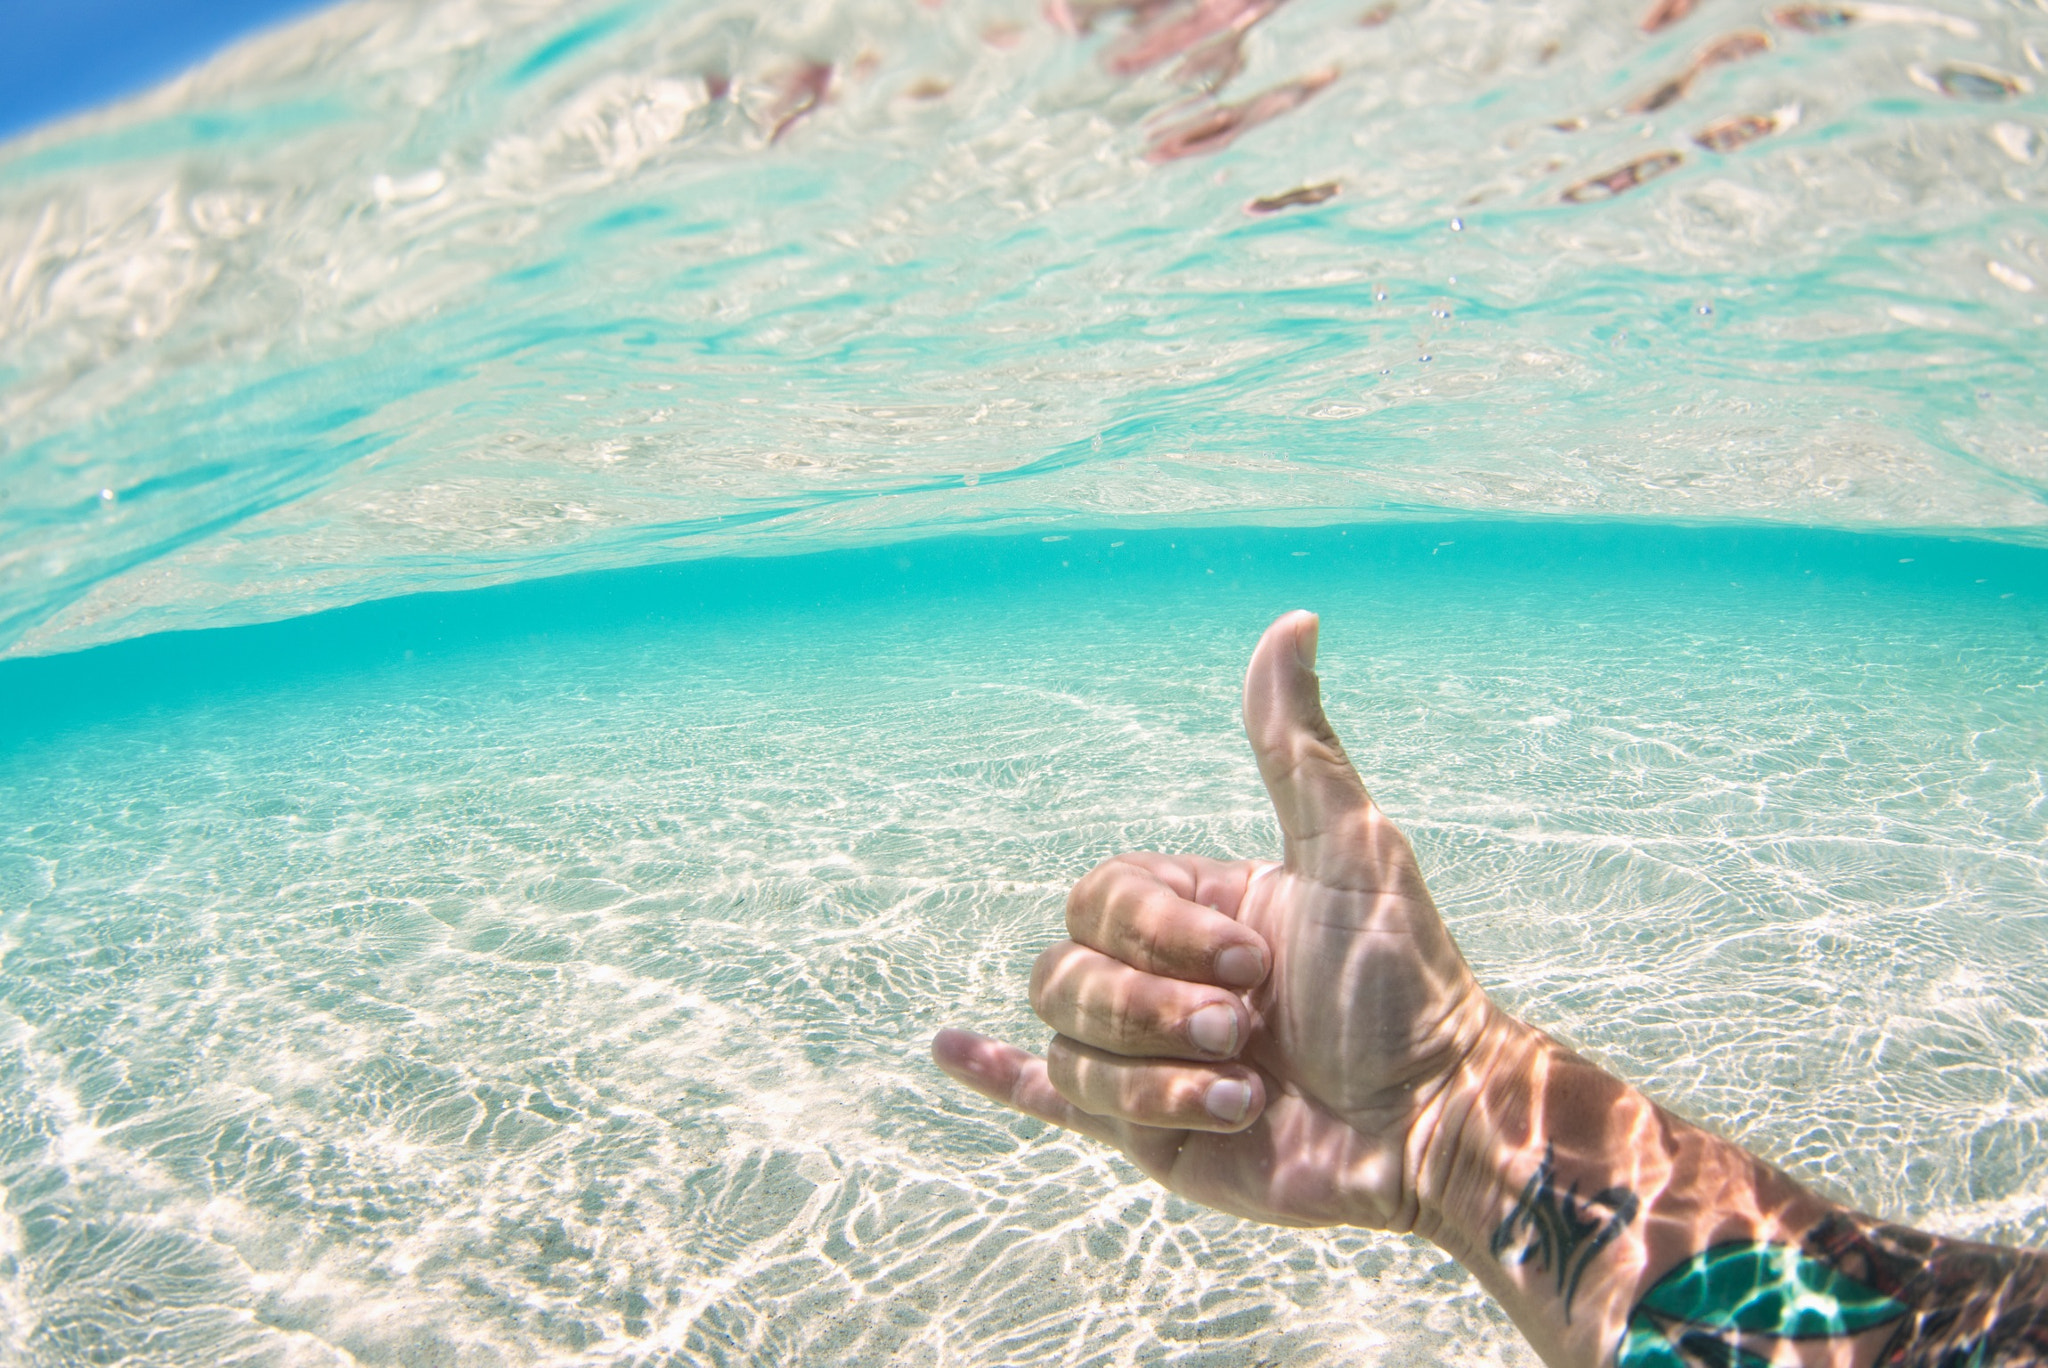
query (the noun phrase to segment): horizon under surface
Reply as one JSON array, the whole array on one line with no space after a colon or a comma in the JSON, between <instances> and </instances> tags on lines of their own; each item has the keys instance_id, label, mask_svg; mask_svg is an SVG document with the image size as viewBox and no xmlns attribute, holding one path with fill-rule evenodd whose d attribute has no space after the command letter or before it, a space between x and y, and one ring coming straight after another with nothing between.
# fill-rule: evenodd
<instances>
[{"instance_id":1,"label":"horizon under surface","mask_svg":"<svg viewBox=\"0 0 2048 1368\"><path fill-rule=\"evenodd\" d=\"M1 666L0 870L0 1182L0 1353L35 1368L140 1354L179 1364L1043 1364L1534 1365L1512 1326L1457 1267L1420 1242L1357 1231L1279 1231L1192 1209L1093 1145L1009 1114L949 1083L924 1052L937 1026L962 1023L1039 1045L1024 985L1077 874L1124 848L1270 856L1278 839L1237 719L1244 660L1266 621L1298 605L1321 611L1323 695L1351 756L1416 847L1448 920L1487 990L1660 1098L1856 1206L1962 1237L2048 1241L2048 825L2048 550L1936 538L1462 521L1458 525L961 537L890 548L617 572L363 605L324 615Z\"/></svg>"}]
</instances>

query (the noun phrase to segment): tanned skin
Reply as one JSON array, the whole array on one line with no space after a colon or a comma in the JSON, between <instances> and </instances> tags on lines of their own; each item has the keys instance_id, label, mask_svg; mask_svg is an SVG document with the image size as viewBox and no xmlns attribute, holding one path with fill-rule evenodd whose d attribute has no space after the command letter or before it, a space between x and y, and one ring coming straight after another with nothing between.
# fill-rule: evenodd
<instances>
[{"instance_id":1,"label":"tanned skin","mask_svg":"<svg viewBox=\"0 0 2048 1368\"><path fill-rule=\"evenodd\" d=\"M1057 1033L1044 1058L963 1030L941 1031L932 1052L946 1073L1002 1104L1116 1147L1153 1179L1188 1198L1248 1219L1289 1226L1351 1225L1413 1234L1434 1242L1469 1268L1554 1368L1761 1368L1768 1364L1953 1368L2048 1364L2048 1257L1936 1238L1836 1207L1749 1153L1684 1121L1488 1000L1443 925L1407 840L1370 798L1323 713L1314 669L1318 620L1298 611L1272 624L1255 649L1244 689L1244 723L1285 839L1280 863L1143 853L1114 857L1083 877L1067 900L1067 938L1038 957L1030 987L1034 1009Z\"/></svg>"}]
</instances>

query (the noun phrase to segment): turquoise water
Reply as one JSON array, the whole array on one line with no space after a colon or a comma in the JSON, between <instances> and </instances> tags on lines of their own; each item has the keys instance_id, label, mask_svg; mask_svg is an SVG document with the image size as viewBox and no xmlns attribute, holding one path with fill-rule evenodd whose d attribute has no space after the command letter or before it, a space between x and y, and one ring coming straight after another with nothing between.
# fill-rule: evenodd
<instances>
[{"instance_id":1,"label":"turquoise water","mask_svg":"<svg viewBox=\"0 0 2048 1368\"><path fill-rule=\"evenodd\" d=\"M2048 481L2042 84L2048 13L2033 4L1768 10L1711 1L1654 34L1610 6L1288 3L1207 47L1137 70L1149 19L1075 4L529 5L348 4L235 48L166 88L0 146L0 941L0 1359L31 1364L1532 1364L1516 1335L1453 1264L1398 1238L1261 1229L1186 1208L1094 1148L993 1109L938 1076L924 1043L948 1022L1039 1043L1022 988L1078 873L1130 846L1262 855L1276 837L1235 718L1245 654L1278 611L1319 609L1329 708L1378 798L1411 833L1453 928L1489 990L1687 1113L1858 1205L1958 1235L2048 1241ZM1233 107L1273 114L1222 149L1200 142Z\"/></svg>"},{"instance_id":2,"label":"turquoise water","mask_svg":"<svg viewBox=\"0 0 2048 1368\"><path fill-rule=\"evenodd\" d=\"M1382 802L1406 825L1482 982L1679 1107L1842 1196L1949 1231L2037 1243L2048 1237L2048 784L2048 552L1942 539L1462 522L1458 525L965 539L775 561L721 561L383 603L296 623L164 638L9 668L0 770L6 1204L0 1301L23 1362L494 1363L1533 1363L1475 1287L1426 1247L1368 1234L1274 1231L1195 1212L1088 1145L990 1108L937 1075L923 1049L938 1024L964 1021L1037 1042L1022 990L1078 870L1128 846L1262 852L1277 838L1234 718L1244 653L1268 617L1293 602L1321 608L1329 705Z\"/></svg>"},{"instance_id":3,"label":"turquoise water","mask_svg":"<svg viewBox=\"0 0 2048 1368\"><path fill-rule=\"evenodd\" d=\"M2040 541L2048 486L2044 97L2048 17L2032 0L1856 7L1852 23L1803 27L1721 0L1649 36L1615 3L1398 3L1367 28L1368 0L1292 0L1241 33L1241 70L1212 98L1181 56L1136 72L1128 15L1069 35L1024 0L415 4L363 0L252 41L163 89L0 148L0 649L37 654L160 630L272 619L371 597L689 556L777 554L955 531L1536 514L1976 530ZM1208 154L1158 163L1203 117L1336 72L1310 99ZM1562 196L1667 151L1684 160L1635 190L1573 204ZM1676 100L1633 114L1731 33L1770 48L1701 69ZM1748 117L1778 130L1723 153L1696 138ZM1262 216L1251 201L1333 182L1335 198ZM802 76L822 63L832 75L815 109Z\"/></svg>"}]
</instances>

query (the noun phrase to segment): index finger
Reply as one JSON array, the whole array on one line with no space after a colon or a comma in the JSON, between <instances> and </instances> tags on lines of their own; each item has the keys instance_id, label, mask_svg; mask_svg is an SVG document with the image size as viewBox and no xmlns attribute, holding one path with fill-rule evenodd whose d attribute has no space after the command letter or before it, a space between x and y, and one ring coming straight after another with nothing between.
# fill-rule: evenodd
<instances>
[{"instance_id":1,"label":"index finger","mask_svg":"<svg viewBox=\"0 0 2048 1368\"><path fill-rule=\"evenodd\" d=\"M1076 883L1067 900L1067 929L1072 940L1146 973L1243 990L1258 985L1271 965L1269 950L1261 936L1219 908L1238 909L1256 865L1250 862L1231 865L1189 857L1126 855L1106 861ZM1193 899L1206 895L1214 899L1210 906Z\"/></svg>"}]
</instances>

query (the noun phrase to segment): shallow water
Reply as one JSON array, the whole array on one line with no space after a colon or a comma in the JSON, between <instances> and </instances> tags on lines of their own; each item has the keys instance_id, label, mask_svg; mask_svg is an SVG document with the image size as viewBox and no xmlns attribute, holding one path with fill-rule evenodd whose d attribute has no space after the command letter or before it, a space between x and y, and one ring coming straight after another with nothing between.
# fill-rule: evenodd
<instances>
[{"instance_id":1,"label":"shallow water","mask_svg":"<svg viewBox=\"0 0 2048 1368\"><path fill-rule=\"evenodd\" d=\"M1097 1150L985 1105L935 1073L924 1042L949 1021L1036 1043L1023 980L1080 871L1130 846L1263 855L1275 836L1235 719L1245 653L1276 612L1320 609L1330 710L1383 803L1412 832L1447 915L1488 988L1679 1108L1858 1205L1958 1235L2048 1241L2048 533L2042 4L1757 6L1710 0L1656 33L1614 4L1289 0L1239 35L1144 66L1129 16L1023 3L365 3L260 36L163 89L0 146L0 969L0 1358L32 1364L1531 1364L1462 1272L1403 1239L1261 1229L1186 1208ZM1217 147L1232 110L1273 116Z\"/></svg>"},{"instance_id":2,"label":"shallow water","mask_svg":"<svg viewBox=\"0 0 2048 1368\"><path fill-rule=\"evenodd\" d=\"M1276 840L1234 713L1245 652L1271 614L1300 602L1321 608L1330 710L1380 799L1412 833L1451 923L1488 987L1685 1111L1857 1203L1959 1235L2048 1239L2048 856L2048 552L1940 539L1465 523L1427 527L956 540L784 561L725 562L390 602L290 624L141 642L0 671L0 928L5 1321L21 1362L300 1363L1533 1363L1513 1332L1453 1265L1401 1238L1263 1229L1191 1210L1093 1147L993 1109L939 1077L923 1050L936 1025L963 1022L1039 1043L1022 996L1030 957L1056 933L1065 886L1094 860L1129 846L1260 854Z\"/></svg>"},{"instance_id":3,"label":"shallow water","mask_svg":"<svg viewBox=\"0 0 2048 1368\"><path fill-rule=\"evenodd\" d=\"M779 553L979 528L1326 522L1473 511L1978 529L2039 540L2048 521L2044 80L2048 14L2033 0L1851 5L1846 25L1718 0L1647 36L1635 4L1291 0L1245 31L1234 78L1174 56L1141 70L1125 16L1066 34L1026 0L596 3L362 0L254 40L165 89L0 147L0 649L37 654L164 629L268 619L375 596L693 555ZM1201 118L1335 71L1311 99L1207 153L1159 163ZM1732 118L1775 130L1728 152L1697 141ZM1329 183L1335 198L1259 216L1251 201ZM1608 199L1615 170L1681 162ZM801 77L831 67L815 108ZM1691 70L1679 96L1634 113Z\"/></svg>"}]
</instances>

